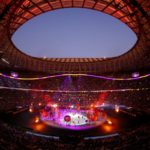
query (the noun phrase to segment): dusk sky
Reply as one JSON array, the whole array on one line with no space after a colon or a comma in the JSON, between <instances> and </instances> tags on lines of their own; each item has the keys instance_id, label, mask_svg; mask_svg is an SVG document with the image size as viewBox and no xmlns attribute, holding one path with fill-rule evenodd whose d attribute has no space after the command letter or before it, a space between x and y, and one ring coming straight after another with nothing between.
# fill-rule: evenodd
<instances>
[{"instance_id":1,"label":"dusk sky","mask_svg":"<svg viewBox=\"0 0 150 150\"><path fill-rule=\"evenodd\" d=\"M63 9L48 12L38 16L29 21L19 28L15 33L12 38L13 41L18 48L27 54L32 56L39 57L44 57L44 56L52 58L81 57L112 57L120 55L124 53L130 49L136 42L137 38L133 31L128 28L125 24L114 18L110 16L100 12L92 10L87 9L71 8Z\"/></svg>"}]
</instances>

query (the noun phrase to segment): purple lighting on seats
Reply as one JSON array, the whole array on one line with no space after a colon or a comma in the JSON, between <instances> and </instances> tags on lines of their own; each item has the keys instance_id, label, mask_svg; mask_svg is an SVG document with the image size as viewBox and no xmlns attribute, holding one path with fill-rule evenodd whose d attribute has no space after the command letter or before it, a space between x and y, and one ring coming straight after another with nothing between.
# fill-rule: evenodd
<instances>
[{"instance_id":1,"label":"purple lighting on seats","mask_svg":"<svg viewBox=\"0 0 150 150\"><path fill-rule=\"evenodd\" d=\"M0 73L0 77L1 76L8 78L12 78L18 80L32 80L30 81L35 80L42 80L44 79L55 78L69 76L84 76L89 77L98 78L106 80L110 80L123 81L136 80L148 77L150 76L150 73L148 74L136 77L128 78L121 78L109 77L96 75L86 74L65 74L53 75L40 77L32 78L34 77L30 78L17 78L17 77L15 78L11 76L5 75L7 74Z\"/></svg>"},{"instance_id":2,"label":"purple lighting on seats","mask_svg":"<svg viewBox=\"0 0 150 150\"><path fill-rule=\"evenodd\" d=\"M11 76L15 78L19 77L18 76L18 73L14 72L11 72Z\"/></svg>"},{"instance_id":3,"label":"purple lighting on seats","mask_svg":"<svg viewBox=\"0 0 150 150\"><path fill-rule=\"evenodd\" d=\"M134 72L133 74L132 72L132 77L135 78L139 77L139 75L140 77L139 72Z\"/></svg>"}]
</instances>

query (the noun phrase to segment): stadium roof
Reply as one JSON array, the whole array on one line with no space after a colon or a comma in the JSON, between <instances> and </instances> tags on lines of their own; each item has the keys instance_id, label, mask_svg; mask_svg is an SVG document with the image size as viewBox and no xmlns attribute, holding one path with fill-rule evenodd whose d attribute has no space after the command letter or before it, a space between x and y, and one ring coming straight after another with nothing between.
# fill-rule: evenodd
<instances>
[{"instance_id":1,"label":"stadium roof","mask_svg":"<svg viewBox=\"0 0 150 150\"><path fill-rule=\"evenodd\" d=\"M149 51L150 49L150 0L0 0L0 59L0 65L15 67L34 71L38 71L54 73L61 72L66 73L64 72L84 73L93 72L99 73L114 72L139 69L150 67ZM73 8L71 7L80 8L84 8L93 9L102 12L106 13L117 18L126 24L137 34L138 40L135 46L131 50L124 54L118 57L103 59L105 58L45 58L47 59L39 58L35 58L27 55L22 52L14 46L11 40L11 37L16 30L23 24L34 17L45 12L63 8Z\"/></svg>"}]
</instances>

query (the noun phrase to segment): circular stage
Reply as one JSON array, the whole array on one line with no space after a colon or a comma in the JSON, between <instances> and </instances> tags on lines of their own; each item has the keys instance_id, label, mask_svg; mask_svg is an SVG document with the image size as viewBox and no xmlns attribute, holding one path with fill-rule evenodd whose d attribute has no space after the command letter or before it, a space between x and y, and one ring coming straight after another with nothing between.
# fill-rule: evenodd
<instances>
[{"instance_id":1,"label":"circular stage","mask_svg":"<svg viewBox=\"0 0 150 150\"><path fill-rule=\"evenodd\" d=\"M40 120L44 123L48 125L60 128L64 128L74 130L81 130L86 129L93 128L100 125L101 124L107 121L107 117L106 113L103 112L99 110L87 109L80 110L72 109L58 108L60 109L55 108L47 111L46 109L42 109L40 113Z\"/></svg>"}]
</instances>

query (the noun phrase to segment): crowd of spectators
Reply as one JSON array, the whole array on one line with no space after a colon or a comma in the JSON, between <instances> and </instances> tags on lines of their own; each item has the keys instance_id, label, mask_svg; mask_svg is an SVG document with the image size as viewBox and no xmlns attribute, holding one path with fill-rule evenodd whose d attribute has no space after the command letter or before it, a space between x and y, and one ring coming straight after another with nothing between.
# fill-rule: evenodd
<instances>
[{"instance_id":1,"label":"crowd of spectators","mask_svg":"<svg viewBox=\"0 0 150 150\"><path fill-rule=\"evenodd\" d=\"M60 106L67 106L80 104L78 105L82 106L89 106L93 104L97 104L108 103L113 104L124 105L147 111L150 111L150 90L138 91L127 91L117 92L97 93L52 93L40 92L22 91L3 89L1 89L0 96L0 110L7 110L12 109L17 106L24 106L22 107L29 105L33 102L34 103L45 102L45 99L49 99L52 103L56 103ZM102 96L105 95L105 97Z\"/></svg>"},{"instance_id":2,"label":"crowd of spectators","mask_svg":"<svg viewBox=\"0 0 150 150\"><path fill-rule=\"evenodd\" d=\"M0 76L0 86L10 87L19 88L25 88L45 90L65 90L63 91L69 90L73 91L77 90L78 91L82 91L87 90L85 91L98 90L103 90L120 89L124 89L133 88L133 89L140 88L138 89L145 88L149 88L150 82L150 77L145 78L137 80L108 80L104 79L96 78L85 76L71 76L57 77L40 80L25 80L27 81L14 79L7 78Z\"/></svg>"},{"instance_id":3,"label":"crowd of spectators","mask_svg":"<svg viewBox=\"0 0 150 150\"><path fill-rule=\"evenodd\" d=\"M63 149L68 150L84 150L82 149L91 150L125 150L130 149L139 150L145 150L150 148L150 133L149 126L150 124L144 125L132 131L125 132L116 137L112 137L100 139L92 139L86 140L81 138L76 142L71 142L70 140L66 140L49 138L41 137L29 134L27 134L26 130L18 127L9 126L9 125L3 122L0 122L0 128L4 130L0 130L0 149L3 150L15 150L19 149L30 150L59 150ZM80 137L75 137L78 138Z\"/></svg>"},{"instance_id":4,"label":"crowd of spectators","mask_svg":"<svg viewBox=\"0 0 150 150\"><path fill-rule=\"evenodd\" d=\"M28 88L28 86L27 82L19 80L12 79L0 76L0 86L8 87L21 88Z\"/></svg>"},{"instance_id":5,"label":"crowd of spectators","mask_svg":"<svg viewBox=\"0 0 150 150\"><path fill-rule=\"evenodd\" d=\"M8 111L15 108L19 106L24 107L27 105L30 105L33 100L33 98L32 100L28 92L24 91L9 90L5 89L1 89L0 92L0 111Z\"/></svg>"},{"instance_id":6,"label":"crowd of spectators","mask_svg":"<svg viewBox=\"0 0 150 150\"><path fill-rule=\"evenodd\" d=\"M1 89L0 100L1 98L1 103L5 103L5 99L9 105L11 107L11 103L15 103L15 105L19 104L24 105L22 104L28 103L32 101L42 101L44 96L47 95L55 102L62 104L74 104L78 103L82 105L89 105L94 102L100 101L101 102L105 101L109 103L110 102L114 104L122 104L134 107L138 107L144 109L149 109L150 94L150 77L142 79L137 80L125 81L113 81L83 76L77 76L73 77L69 76L65 77L53 78L43 80L27 81L21 81L19 80L6 78L1 76L0 79L0 86L2 86L10 88L15 88L20 89L18 88L27 89L38 89L42 92L38 92L30 90L20 91L22 90L13 90ZM45 88L47 90L54 90L59 91L57 92L44 92ZM125 91L127 90L122 91L120 90L123 89L134 89L131 91ZM65 91L83 91L81 92L73 92L75 93L70 92L66 93ZM104 94L102 93L105 93L106 97L101 100L103 96L100 96ZM117 89L121 91L112 92L111 91L111 90L115 90ZM94 90L99 90L100 92L95 93ZM101 91L102 90L110 90L110 91L105 92ZM59 92L60 91L58 90L64 91L64 93Z\"/></svg>"},{"instance_id":7,"label":"crowd of spectators","mask_svg":"<svg viewBox=\"0 0 150 150\"><path fill-rule=\"evenodd\" d=\"M9 89L0 89L0 112L8 111L19 106L27 106L34 102L34 103L43 101L46 94L47 96L55 102L62 104L67 104L78 103L82 105L87 105L101 100L101 98L104 98L103 102L108 103L124 105L136 108L137 109L141 109L145 111L150 112L150 90L148 89L150 86L150 78L143 79L131 81L112 81L89 78L89 77L72 77L55 78L45 80L35 81L22 81L0 77L0 86L20 88L30 88L43 89L66 90L85 90L90 92L82 93L71 93L48 92L25 91ZM16 126L11 126L1 120L0 123L0 149L5 150L27 149L46 150L59 150L61 149L70 150L74 149L79 150L83 149L92 150L112 150L110 149L119 150L124 150L128 149L141 150L150 149L150 132L149 128L150 124L145 124L133 130L122 133L118 136L104 139L91 140L87 140L81 139L76 143L72 143L61 140L50 139L27 134L25 129L22 129ZM138 89L140 90L127 91L107 92L92 93L91 90L102 90L107 89L111 90L116 89L124 89L126 88ZM106 95L103 97L100 95Z\"/></svg>"}]
</instances>

